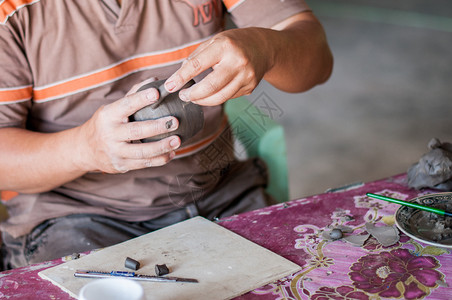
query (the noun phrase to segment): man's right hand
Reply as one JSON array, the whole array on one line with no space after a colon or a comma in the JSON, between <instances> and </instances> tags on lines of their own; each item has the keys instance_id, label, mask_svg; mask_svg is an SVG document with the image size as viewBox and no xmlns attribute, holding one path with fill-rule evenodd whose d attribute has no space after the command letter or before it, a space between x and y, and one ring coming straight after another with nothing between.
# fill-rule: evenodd
<instances>
[{"instance_id":1,"label":"man's right hand","mask_svg":"<svg viewBox=\"0 0 452 300\"><path fill-rule=\"evenodd\" d=\"M131 143L135 141L173 131L177 129L179 123L175 117L166 117L155 120L129 122L129 117L140 109L157 101L159 96L157 89L151 88L137 93L130 93L120 100L101 107L95 112L91 119L81 126L82 147L81 168L87 171L100 171L108 173L122 173L132 170L164 165L174 157L175 151L180 145L180 138L176 136L171 136L155 142L143 143ZM172 124L171 128L167 128L167 124Z\"/></svg>"}]
</instances>

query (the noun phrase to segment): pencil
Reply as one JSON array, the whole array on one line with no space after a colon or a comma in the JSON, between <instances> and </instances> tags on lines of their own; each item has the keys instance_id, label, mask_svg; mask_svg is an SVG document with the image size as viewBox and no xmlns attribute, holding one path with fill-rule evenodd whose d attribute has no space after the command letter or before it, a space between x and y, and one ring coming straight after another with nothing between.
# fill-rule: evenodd
<instances>
[{"instance_id":1,"label":"pencil","mask_svg":"<svg viewBox=\"0 0 452 300\"><path fill-rule=\"evenodd\" d=\"M417 203L404 201L402 200L384 196L376 194L368 193L366 195L373 198L386 201L393 203L399 204L405 206L422 210L430 212L444 216L452 216L452 213L438 208L430 207L422 205Z\"/></svg>"}]
</instances>

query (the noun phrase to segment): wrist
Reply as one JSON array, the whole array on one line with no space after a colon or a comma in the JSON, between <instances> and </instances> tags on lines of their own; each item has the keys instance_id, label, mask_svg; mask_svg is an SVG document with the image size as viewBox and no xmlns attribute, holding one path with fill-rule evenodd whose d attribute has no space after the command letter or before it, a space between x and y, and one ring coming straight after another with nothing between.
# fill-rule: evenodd
<instances>
[{"instance_id":1,"label":"wrist","mask_svg":"<svg viewBox=\"0 0 452 300\"><path fill-rule=\"evenodd\" d=\"M253 28L256 30L250 33L250 38L254 38L256 40L255 45L255 49L260 52L258 56L261 58L260 62L263 69L263 76L271 72L279 63L282 50L281 48L282 42L281 36L279 35L278 31L272 29L266 28Z\"/></svg>"},{"instance_id":2,"label":"wrist","mask_svg":"<svg viewBox=\"0 0 452 300\"><path fill-rule=\"evenodd\" d=\"M73 149L71 157L71 164L74 171L79 172L83 174L89 172L96 171L97 169L95 165L95 162L90 159L94 156L89 152L91 152L88 141L91 134L90 133L89 124L85 123L85 124L79 126L68 130L71 131L71 139L70 144L73 145Z\"/></svg>"}]
</instances>

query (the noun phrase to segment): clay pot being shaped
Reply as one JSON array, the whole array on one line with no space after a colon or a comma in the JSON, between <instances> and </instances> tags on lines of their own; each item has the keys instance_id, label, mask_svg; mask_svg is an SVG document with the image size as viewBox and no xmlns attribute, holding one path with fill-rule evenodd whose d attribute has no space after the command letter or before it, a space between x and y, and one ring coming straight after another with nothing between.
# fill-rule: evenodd
<instances>
[{"instance_id":1,"label":"clay pot being shaped","mask_svg":"<svg viewBox=\"0 0 452 300\"><path fill-rule=\"evenodd\" d=\"M180 137L182 145L202 129L204 124L204 116L202 107L190 102L185 102L180 99L177 92L172 93L168 93L163 86L165 80L159 80L144 85L137 90L140 91L151 88L157 88L159 91L160 97L157 103L149 105L141 109L131 116L131 121L153 120L168 116L173 116L177 118L179 122L179 126L177 130L167 133L140 140L143 142L148 142L157 141L169 136L177 135ZM192 80L182 88L187 88L196 83Z\"/></svg>"}]
</instances>

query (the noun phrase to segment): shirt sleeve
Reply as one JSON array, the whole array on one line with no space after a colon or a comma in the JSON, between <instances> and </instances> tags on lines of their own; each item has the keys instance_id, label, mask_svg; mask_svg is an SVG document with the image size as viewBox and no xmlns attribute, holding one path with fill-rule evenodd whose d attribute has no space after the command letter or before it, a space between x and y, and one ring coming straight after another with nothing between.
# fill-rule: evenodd
<instances>
[{"instance_id":1,"label":"shirt sleeve","mask_svg":"<svg viewBox=\"0 0 452 300\"><path fill-rule=\"evenodd\" d=\"M0 127L25 127L28 112L31 107L32 91L32 78L28 62L26 57L26 53L21 41L21 34L4 24L0 24Z\"/></svg>"},{"instance_id":2,"label":"shirt sleeve","mask_svg":"<svg viewBox=\"0 0 452 300\"><path fill-rule=\"evenodd\" d=\"M231 16L232 21L239 27L248 27L252 26L269 28L286 19L298 13L305 11L310 11L310 9L304 0L222 0Z\"/></svg>"}]
</instances>

